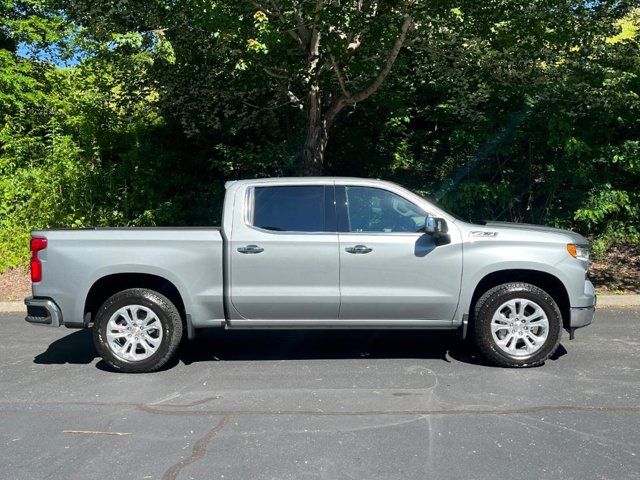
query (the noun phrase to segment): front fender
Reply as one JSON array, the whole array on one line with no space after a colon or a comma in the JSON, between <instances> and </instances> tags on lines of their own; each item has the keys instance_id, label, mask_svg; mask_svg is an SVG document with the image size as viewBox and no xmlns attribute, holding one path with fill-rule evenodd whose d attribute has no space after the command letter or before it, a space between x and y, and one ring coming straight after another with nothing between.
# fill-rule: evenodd
<instances>
[{"instance_id":1,"label":"front fender","mask_svg":"<svg viewBox=\"0 0 640 480\"><path fill-rule=\"evenodd\" d=\"M454 326L462 323L463 315L471 313L471 304L476 288L487 275L502 271L514 270L540 272L548 274L558 279L566 289L571 307L588 306L590 301L585 293L585 270L582 264L567 253L565 245L554 243L502 244L494 242L475 242L471 244L465 244L463 248L463 274L460 303L454 318Z\"/></svg>"}]
</instances>

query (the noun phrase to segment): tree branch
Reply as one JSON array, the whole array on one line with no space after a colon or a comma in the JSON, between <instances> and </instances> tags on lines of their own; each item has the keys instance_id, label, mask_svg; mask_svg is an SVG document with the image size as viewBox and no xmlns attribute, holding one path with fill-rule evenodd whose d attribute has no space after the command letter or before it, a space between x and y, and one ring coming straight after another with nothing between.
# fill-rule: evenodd
<instances>
[{"instance_id":1,"label":"tree branch","mask_svg":"<svg viewBox=\"0 0 640 480\"><path fill-rule=\"evenodd\" d=\"M289 80L290 76L286 74L284 74L278 73L269 68L265 66L262 66L264 72L268 75L275 78Z\"/></svg>"},{"instance_id":2,"label":"tree branch","mask_svg":"<svg viewBox=\"0 0 640 480\"><path fill-rule=\"evenodd\" d=\"M355 54L357 50L361 45L364 32L356 33L350 33L348 34L340 30L333 26L329 26L329 32L331 33L335 31L337 35L340 39L348 42L345 54L343 58L338 61L338 65L342 65L346 64L351 57Z\"/></svg>"},{"instance_id":3,"label":"tree branch","mask_svg":"<svg viewBox=\"0 0 640 480\"><path fill-rule=\"evenodd\" d=\"M303 21L300 24L292 29L288 29L287 31L298 43L301 48L304 52L306 43L309 41L309 32ZM275 10L277 17L280 21L286 28L287 22L283 14L276 1L277 0L270 0L273 9Z\"/></svg>"},{"instance_id":4,"label":"tree branch","mask_svg":"<svg viewBox=\"0 0 640 480\"><path fill-rule=\"evenodd\" d=\"M304 105L302 101L289 89L287 87L286 91L286 95L288 96L290 104L299 109L302 110L304 109Z\"/></svg>"},{"instance_id":5,"label":"tree branch","mask_svg":"<svg viewBox=\"0 0 640 480\"><path fill-rule=\"evenodd\" d=\"M343 88L343 96L333 101L325 116L326 123L328 128L332 125L337 115L346 105L351 104L351 105L364 100L377 91L384 81L390 72L411 28L413 27L413 20L411 16L405 15L401 29L401 32L388 56L384 66L380 71L374 81L366 88L354 95L349 95L345 88ZM342 82L339 75L338 80L342 88Z\"/></svg>"},{"instance_id":6,"label":"tree branch","mask_svg":"<svg viewBox=\"0 0 640 480\"><path fill-rule=\"evenodd\" d=\"M413 25L413 21L412 16L406 15L401 28L401 33L397 39L387 58L385 65L379 72L374 81L367 87L350 98L347 103L356 103L364 100L377 91L384 81L390 72L405 41L408 33Z\"/></svg>"},{"instance_id":7,"label":"tree branch","mask_svg":"<svg viewBox=\"0 0 640 480\"><path fill-rule=\"evenodd\" d=\"M327 129L331 128L332 125L337 115L344 107L348 103L345 97L341 97L332 103L325 116L325 118Z\"/></svg>"},{"instance_id":8,"label":"tree branch","mask_svg":"<svg viewBox=\"0 0 640 480\"><path fill-rule=\"evenodd\" d=\"M334 56L330 52L330 57L333 68L336 74L337 79L344 96L347 99L351 98L351 94L347 90L345 81L339 66L336 61Z\"/></svg>"},{"instance_id":9,"label":"tree branch","mask_svg":"<svg viewBox=\"0 0 640 480\"><path fill-rule=\"evenodd\" d=\"M305 77L305 83L310 83L314 77L316 77L318 73L317 68L319 57L320 40L321 34L317 28L315 24L311 30L310 35L309 45L307 55L308 62L307 71Z\"/></svg>"}]
</instances>

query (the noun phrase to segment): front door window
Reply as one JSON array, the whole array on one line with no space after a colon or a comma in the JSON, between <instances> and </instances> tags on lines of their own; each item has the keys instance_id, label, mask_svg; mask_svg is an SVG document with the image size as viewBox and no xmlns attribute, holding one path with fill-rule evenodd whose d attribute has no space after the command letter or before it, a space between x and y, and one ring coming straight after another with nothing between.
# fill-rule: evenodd
<instances>
[{"instance_id":1,"label":"front door window","mask_svg":"<svg viewBox=\"0 0 640 480\"><path fill-rule=\"evenodd\" d=\"M377 188L349 186L345 187L347 210L347 216L345 228L347 232L358 233L391 233L404 232L415 233L423 230L425 225L426 213L412 203L400 196L386 190Z\"/></svg>"}]
</instances>

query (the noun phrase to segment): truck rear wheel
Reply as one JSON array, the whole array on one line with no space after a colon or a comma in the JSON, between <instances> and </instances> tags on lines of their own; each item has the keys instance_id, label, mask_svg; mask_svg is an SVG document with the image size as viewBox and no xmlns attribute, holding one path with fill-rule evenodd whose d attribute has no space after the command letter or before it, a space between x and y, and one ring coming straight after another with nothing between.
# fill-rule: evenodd
<instances>
[{"instance_id":1,"label":"truck rear wheel","mask_svg":"<svg viewBox=\"0 0 640 480\"><path fill-rule=\"evenodd\" d=\"M140 373L156 371L166 364L176 353L183 334L183 327L179 313L171 301L161 294L152 290L141 288L134 288L121 291L108 299L101 307L96 315L93 330L94 345L105 362L116 371L132 373Z\"/></svg>"},{"instance_id":2,"label":"truck rear wheel","mask_svg":"<svg viewBox=\"0 0 640 480\"><path fill-rule=\"evenodd\" d=\"M542 289L530 284L517 282L499 285L486 292L476 303L474 314L474 335L476 344L483 355L494 364L505 367L527 367L541 365L554 353L559 344L562 328L562 316L554 299Z\"/></svg>"}]
</instances>

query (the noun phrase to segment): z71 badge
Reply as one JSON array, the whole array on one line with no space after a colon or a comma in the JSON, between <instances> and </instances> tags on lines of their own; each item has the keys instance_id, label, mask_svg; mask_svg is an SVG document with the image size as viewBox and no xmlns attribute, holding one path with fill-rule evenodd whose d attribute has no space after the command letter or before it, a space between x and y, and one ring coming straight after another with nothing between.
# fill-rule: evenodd
<instances>
[{"instance_id":1,"label":"z71 badge","mask_svg":"<svg viewBox=\"0 0 640 480\"><path fill-rule=\"evenodd\" d=\"M496 237L498 233L499 232L491 231L473 231L469 232L469 237Z\"/></svg>"}]
</instances>

